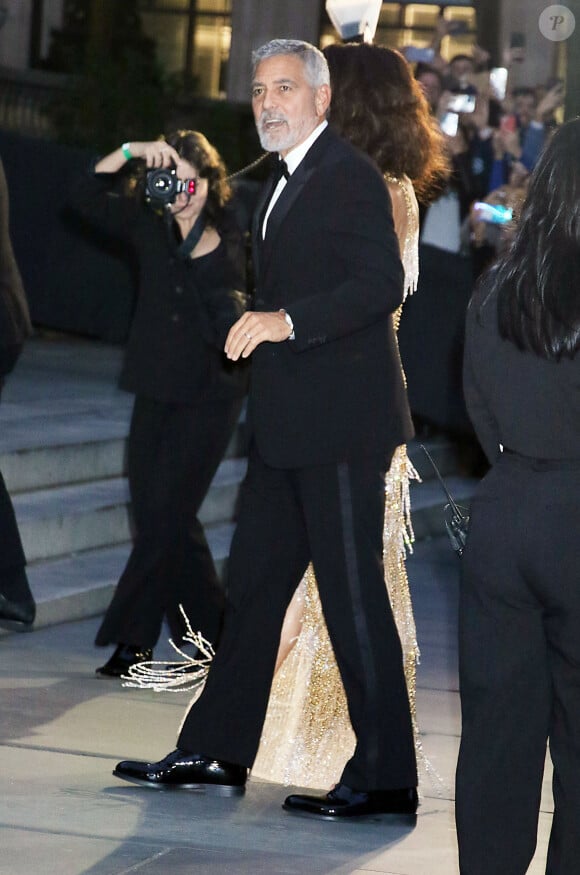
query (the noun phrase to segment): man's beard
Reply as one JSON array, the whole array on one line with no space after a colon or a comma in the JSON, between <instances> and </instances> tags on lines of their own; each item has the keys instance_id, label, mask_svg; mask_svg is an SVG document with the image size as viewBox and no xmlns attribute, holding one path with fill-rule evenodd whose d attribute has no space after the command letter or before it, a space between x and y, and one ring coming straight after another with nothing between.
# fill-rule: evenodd
<instances>
[{"instance_id":1,"label":"man's beard","mask_svg":"<svg viewBox=\"0 0 580 875\"><path fill-rule=\"evenodd\" d=\"M271 115L263 113L257 124L257 128L260 141L262 148L270 152L279 152L291 148L293 144L294 136L285 117L278 115ZM282 123L280 127L269 130L265 123L274 119Z\"/></svg>"},{"instance_id":2,"label":"man's beard","mask_svg":"<svg viewBox=\"0 0 580 875\"><path fill-rule=\"evenodd\" d=\"M305 118L301 120L298 124L291 125L287 118L283 115L262 113L257 122L257 129L261 145L263 149L269 152L285 152L290 150L299 142L303 139L302 135L303 131L308 125L309 119ZM266 127L266 122L275 120L283 124L271 130Z\"/></svg>"}]
</instances>

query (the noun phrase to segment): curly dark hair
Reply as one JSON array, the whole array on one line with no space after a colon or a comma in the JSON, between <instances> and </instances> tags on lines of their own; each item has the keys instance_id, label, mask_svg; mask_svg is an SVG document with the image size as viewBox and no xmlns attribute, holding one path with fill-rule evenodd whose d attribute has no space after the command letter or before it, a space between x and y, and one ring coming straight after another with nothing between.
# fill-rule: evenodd
<instances>
[{"instance_id":1,"label":"curly dark hair","mask_svg":"<svg viewBox=\"0 0 580 875\"><path fill-rule=\"evenodd\" d=\"M227 179L227 169L217 150L201 132L190 130L178 130L165 137L166 142L173 147L183 159L194 166L201 177L208 180L208 195L205 210L210 222L215 223L220 217L225 205L230 199L232 195L232 191Z\"/></svg>"},{"instance_id":2,"label":"curly dark hair","mask_svg":"<svg viewBox=\"0 0 580 875\"><path fill-rule=\"evenodd\" d=\"M371 157L382 172L398 176L405 174L412 180L418 199L423 203L428 203L440 193L450 172L442 135L431 116L427 102L406 61L399 52L375 44L331 44L323 50L330 68L332 95L330 111L330 122L340 134Z\"/></svg>"}]
</instances>

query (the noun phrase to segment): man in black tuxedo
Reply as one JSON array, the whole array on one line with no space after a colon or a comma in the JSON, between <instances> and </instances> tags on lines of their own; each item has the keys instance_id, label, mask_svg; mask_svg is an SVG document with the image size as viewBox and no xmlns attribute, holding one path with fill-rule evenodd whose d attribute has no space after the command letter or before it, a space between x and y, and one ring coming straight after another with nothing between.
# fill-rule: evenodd
<instances>
[{"instance_id":1,"label":"man in black tuxedo","mask_svg":"<svg viewBox=\"0 0 580 875\"><path fill-rule=\"evenodd\" d=\"M252 442L229 565L229 603L223 635L204 690L183 724L176 750L158 763L120 762L114 775L147 786L180 786L226 794L241 793L258 748L285 610L310 560L314 566L324 613L347 695L357 746L336 788L323 797L289 796L286 809L329 818L393 812L414 814L417 805L415 752L400 644L386 592L382 562L384 479L394 449L413 435L391 316L403 300L402 273L388 193L378 170L365 157L335 135L325 121L330 102L329 72L323 55L307 42L277 39L254 53L253 110L263 147L280 155L277 169L255 213L253 236L257 283L254 311L245 313L229 332L225 351L232 361L253 357L248 417Z\"/></svg>"},{"instance_id":2,"label":"man in black tuxedo","mask_svg":"<svg viewBox=\"0 0 580 875\"><path fill-rule=\"evenodd\" d=\"M29 313L20 273L15 259L9 232L9 200L8 189L3 165L0 160L0 394L6 377L14 367L22 348L23 341L31 332ZM35 603L29 588L25 567L26 562L12 504L1 473L0 475L0 625L20 631L28 629L35 619Z\"/></svg>"}]
</instances>

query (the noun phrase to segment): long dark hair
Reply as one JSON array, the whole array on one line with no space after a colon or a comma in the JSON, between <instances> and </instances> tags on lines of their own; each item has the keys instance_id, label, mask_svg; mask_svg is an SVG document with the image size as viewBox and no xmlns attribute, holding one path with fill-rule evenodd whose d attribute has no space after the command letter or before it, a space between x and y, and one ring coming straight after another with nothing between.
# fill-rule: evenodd
<instances>
[{"instance_id":1,"label":"long dark hair","mask_svg":"<svg viewBox=\"0 0 580 875\"><path fill-rule=\"evenodd\" d=\"M550 140L533 172L514 242L497 267L493 283L498 295L498 325L501 336L513 342L520 349L530 351L546 359L559 360L563 357L573 358L580 347L580 117L561 126Z\"/></svg>"},{"instance_id":2,"label":"long dark hair","mask_svg":"<svg viewBox=\"0 0 580 875\"><path fill-rule=\"evenodd\" d=\"M362 43L358 44L331 44L324 49L330 71L332 94L330 110L330 121L340 134L371 157L382 172L400 176L405 174L411 179L419 200L426 204L440 192L449 172L443 137L431 116L426 99L408 64L399 52L383 47Z\"/></svg>"},{"instance_id":3,"label":"long dark hair","mask_svg":"<svg viewBox=\"0 0 580 875\"><path fill-rule=\"evenodd\" d=\"M201 177L208 180L208 194L205 211L210 223L215 224L221 216L224 207L231 197L232 193L230 186L226 179L227 173L224 163L217 150L201 132L190 130L179 130L170 134L165 138L167 143L173 147L184 160L194 165Z\"/></svg>"}]
</instances>

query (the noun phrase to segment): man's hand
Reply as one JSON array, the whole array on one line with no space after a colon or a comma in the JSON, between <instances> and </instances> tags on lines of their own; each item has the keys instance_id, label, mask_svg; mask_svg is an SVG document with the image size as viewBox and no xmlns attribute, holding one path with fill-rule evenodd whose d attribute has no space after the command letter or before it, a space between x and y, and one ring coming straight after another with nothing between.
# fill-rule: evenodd
<instances>
[{"instance_id":1,"label":"man's hand","mask_svg":"<svg viewBox=\"0 0 580 875\"><path fill-rule=\"evenodd\" d=\"M290 335L291 329L286 321L282 312L265 312L247 311L232 327L228 334L225 345L225 351L227 358L233 361L248 358L257 346L264 342L271 342L276 343L286 341Z\"/></svg>"}]
</instances>

